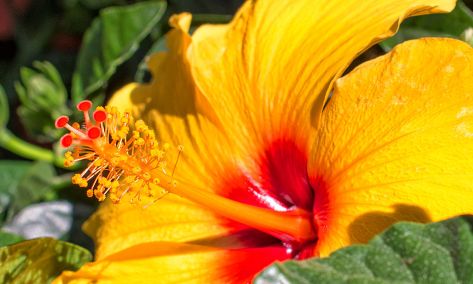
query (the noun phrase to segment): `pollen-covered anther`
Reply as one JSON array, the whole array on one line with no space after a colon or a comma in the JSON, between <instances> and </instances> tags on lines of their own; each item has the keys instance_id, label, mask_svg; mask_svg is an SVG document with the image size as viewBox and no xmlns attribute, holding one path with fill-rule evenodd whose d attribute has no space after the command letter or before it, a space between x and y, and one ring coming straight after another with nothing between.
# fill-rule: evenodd
<instances>
[{"instance_id":1,"label":"pollen-covered anther","mask_svg":"<svg viewBox=\"0 0 473 284\"><path fill-rule=\"evenodd\" d=\"M84 178L79 174L75 174L72 178L72 183L84 188L88 186L88 183L86 179Z\"/></svg>"},{"instance_id":2,"label":"pollen-covered anther","mask_svg":"<svg viewBox=\"0 0 473 284\"><path fill-rule=\"evenodd\" d=\"M78 161L87 161L85 168L80 174L73 175L72 182L82 188L87 188L86 193L88 197L94 197L101 201L108 197L115 203L119 202L125 195L130 202L140 200L144 197L152 197L155 201L168 192L164 187L170 187L174 182L173 176L177 160L172 170L168 169L167 152L171 149L171 145L167 143L162 144L157 141L154 131L148 128L144 121L140 120L135 121L129 112L121 113L114 107L97 107L90 118L89 113L93 104L89 101L81 101L76 108L84 114L84 121L80 123L75 122L69 125L69 117L63 116L56 120L56 127L68 129L69 133L65 134L61 140L61 145L65 147L71 146L74 150L65 152L64 165L69 166ZM182 149L178 146L177 158Z\"/></svg>"}]
</instances>

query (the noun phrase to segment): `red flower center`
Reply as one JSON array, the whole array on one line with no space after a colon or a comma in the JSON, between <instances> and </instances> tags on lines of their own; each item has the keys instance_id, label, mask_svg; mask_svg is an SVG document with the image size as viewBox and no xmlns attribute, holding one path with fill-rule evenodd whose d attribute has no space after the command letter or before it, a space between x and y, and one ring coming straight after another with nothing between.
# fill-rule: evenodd
<instances>
[{"instance_id":1,"label":"red flower center","mask_svg":"<svg viewBox=\"0 0 473 284\"><path fill-rule=\"evenodd\" d=\"M311 212L321 204L319 202L315 203L316 188L312 186L308 176L307 167L308 154L299 147L292 140L279 139L270 144L263 153L259 161L260 173L261 175L258 180L244 174L240 171L235 171L226 178L222 186L222 194L226 197L244 203L277 211L288 211L298 208ZM291 257L302 258L313 256L316 239L302 242L281 240L290 253ZM254 238L261 238L261 234L255 234Z\"/></svg>"}]
</instances>

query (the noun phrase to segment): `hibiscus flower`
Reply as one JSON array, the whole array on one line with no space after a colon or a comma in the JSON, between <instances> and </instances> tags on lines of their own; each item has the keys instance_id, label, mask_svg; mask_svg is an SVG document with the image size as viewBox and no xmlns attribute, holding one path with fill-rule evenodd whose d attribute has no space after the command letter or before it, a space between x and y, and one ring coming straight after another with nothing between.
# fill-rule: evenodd
<instances>
[{"instance_id":1,"label":"hibiscus flower","mask_svg":"<svg viewBox=\"0 0 473 284\"><path fill-rule=\"evenodd\" d=\"M118 283L169 282L238 283L251 281L256 273L274 261L327 255L340 247L366 241L397 220L427 222L472 212L473 196L472 172L473 168L473 51L467 44L451 39L423 39L404 43L388 54L363 64L346 76L338 79L353 59L368 47L394 33L403 19L413 15L451 11L455 1L440 0L372 1L304 0L282 1L259 0L246 2L229 25L201 25L191 37L188 33L192 16L183 14L172 17L170 23L173 28L167 36L169 51L153 55L147 62L154 78L150 84L129 84L116 93L108 104L117 108L97 109L92 122L88 119L89 102L78 104L87 119L85 131L75 128L62 141L65 146L76 143L79 152L67 155L70 162L84 157L93 160L86 171L74 178L74 183L87 188L88 195L107 200L83 227L96 241L96 260L75 272L64 272L55 283L81 282ZM117 112L128 110L138 120L133 124L130 116ZM56 123L65 128L67 119L63 117Z\"/></svg>"}]
</instances>

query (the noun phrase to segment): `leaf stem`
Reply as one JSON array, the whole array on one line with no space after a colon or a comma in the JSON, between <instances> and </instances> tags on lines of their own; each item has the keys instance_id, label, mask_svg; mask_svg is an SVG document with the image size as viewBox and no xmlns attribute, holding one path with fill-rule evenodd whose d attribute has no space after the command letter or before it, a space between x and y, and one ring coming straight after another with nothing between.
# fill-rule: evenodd
<instances>
[{"instance_id":1,"label":"leaf stem","mask_svg":"<svg viewBox=\"0 0 473 284\"><path fill-rule=\"evenodd\" d=\"M53 164L58 167L64 168L64 162L63 158L58 157L50 150L36 146L23 140L16 136L7 129L0 129L0 147L4 148L9 151L19 156L32 160L40 160L49 162Z\"/></svg>"}]
</instances>

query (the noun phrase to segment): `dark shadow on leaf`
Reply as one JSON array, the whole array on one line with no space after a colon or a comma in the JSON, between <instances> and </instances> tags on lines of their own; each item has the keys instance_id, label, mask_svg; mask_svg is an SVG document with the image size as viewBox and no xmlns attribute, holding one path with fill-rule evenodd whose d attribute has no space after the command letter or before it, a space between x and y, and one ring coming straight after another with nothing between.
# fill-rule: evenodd
<instances>
[{"instance_id":1,"label":"dark shadow on leaf","mask_svg":"<svg viewBox=\"0 0 473 284\"><path fill-rule=\"evenodd\" d=\"M422 223L432 222L428 214L423 208L416 206L404 204L396 204L392 206L394 212L387 212L375 211L364 214L354 220L350 225L348 229L351 243L367 243L371 238L380 233L395 223L402 221L408 221Z\"/></svg>"}]
</instances>

